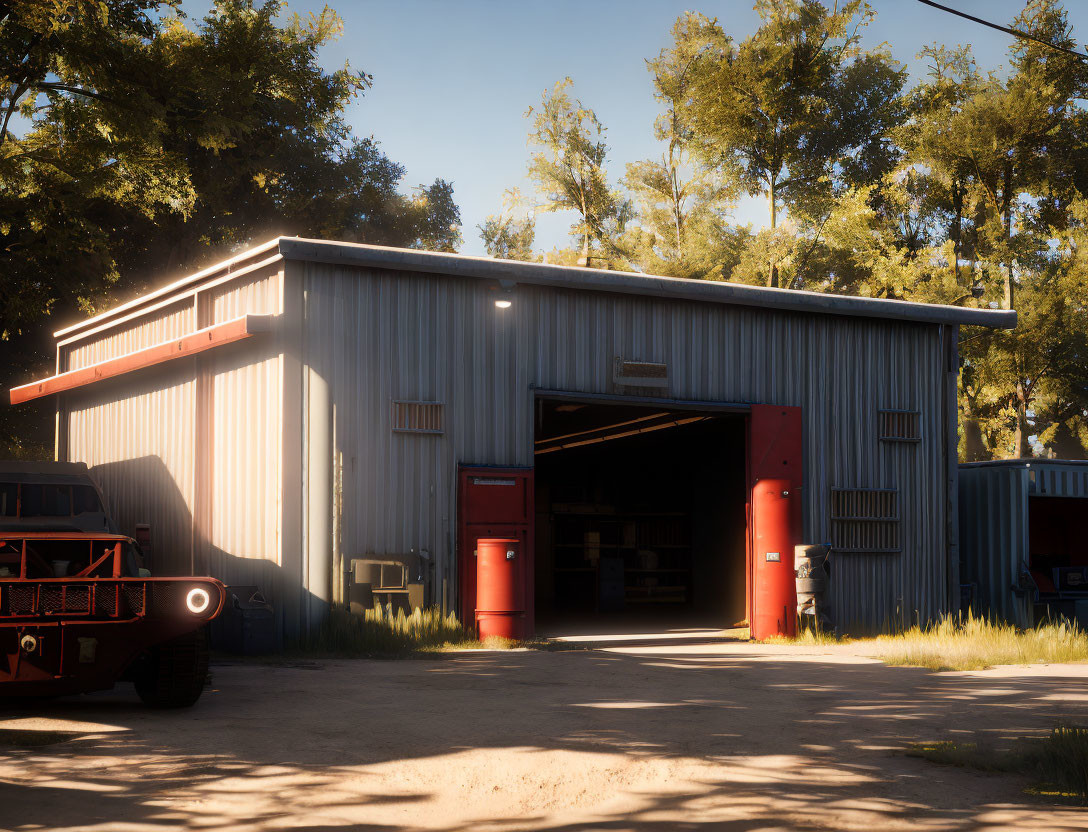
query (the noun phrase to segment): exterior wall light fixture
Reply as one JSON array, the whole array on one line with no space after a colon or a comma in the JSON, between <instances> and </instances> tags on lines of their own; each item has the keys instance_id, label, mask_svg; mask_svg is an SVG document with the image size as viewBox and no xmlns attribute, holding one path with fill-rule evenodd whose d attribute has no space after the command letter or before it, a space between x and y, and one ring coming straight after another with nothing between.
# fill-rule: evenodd
<instances>
[{"instance_id":1,"label":"exterior wall light fixture","mask_svg":"<svg viewBox=\"0 0 1088 832\"><path fill-rule=\"evenodd\" d=\"M514 281L508 280L501 280L499 293L494 302L497 309L507 309L512 306L515 286Z\"/></svg>"}]
</instances>

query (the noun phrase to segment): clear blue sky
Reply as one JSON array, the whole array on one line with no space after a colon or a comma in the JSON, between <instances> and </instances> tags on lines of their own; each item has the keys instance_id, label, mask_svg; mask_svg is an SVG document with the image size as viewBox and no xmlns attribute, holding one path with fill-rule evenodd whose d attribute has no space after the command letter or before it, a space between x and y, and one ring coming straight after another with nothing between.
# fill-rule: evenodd
<instances>
[{"instance_id":1,"label":"clear blue sky","mask_svg":"<svg viewBox=\"0 0 1088 832\"><path fill-rule=\"evenodd\" d=\"M374 88L352 106L347 117L357 134L375 136L390 157L407 167L406 186L430 182L439 177L452 181L464 224L464 254L484 253L475 227L500 209L504 189L518 185L526 195L533 191L525 176L528 155L526 109L539 101L543 91L568 74L575 80L575 94L596 113L608 129L610 179L619 180L627 163L660 154L651 129L658 112L645 62L668 44L670 27L680 13L691 9L717 18L738 41L759 26L751 0L718 0L714 2L655 0L329 0L344 19L344 35L321 54L325 67L350 64L373 75ZM887 41L893 55L918 78L926 69L914 56L928 42L971 43L981 69L1003 71L1012 37L909 0L869 0L878 16L864 33L863 45L873 47ZM1024 4L1018 0L944 0L944 4L1007 26ZM539 215L536 248L566 245L571 216ZM1088 38L1088 3L1075 0L1065 3L1075 33L1082 43ZM766 222L766 205L746 199L738 207L736 221L760 226ZM191 17L200 17L210 4L207 0L184 0L182 8ZM322 9L323 1L294 0L288 10L303 13Z\"/></svg>"}]
</instances>

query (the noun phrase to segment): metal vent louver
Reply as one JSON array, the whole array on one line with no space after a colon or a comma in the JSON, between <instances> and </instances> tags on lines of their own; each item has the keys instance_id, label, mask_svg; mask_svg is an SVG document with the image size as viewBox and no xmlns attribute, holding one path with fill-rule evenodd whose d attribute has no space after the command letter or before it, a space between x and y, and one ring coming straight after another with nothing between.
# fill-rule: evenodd
<instances>
[{"instance_id":1,"label":"metal vent louver","mask_svg":"<svg viewBox=\"0 0 1088 832\"><path fill-rule=\"evenodd\" d=\"M442 434L444 430L444 404L439 402L393 400L392 405L392 428L394 432L429 434Z\"/></svg>"},{"instance_id":2,"label":"metal vent louver","mask_svg":"<svg viewBox=\"0 0 1088 832\"><path fill-rule=\"evenodd\" d=\"M831 520L833 549L838 552L873 553L895 553L901 551L898 494L897 489L856 489L834 488L831 494Z\"/></svg>"},{"instance_id":3,"label":"metal vent louver","mask_svg":"<svg viewBox=\"0 0 1088 832\"><path fill-rule=\"evenodd\" d=\"M879 413L879 437L881 441L900 442L915 442L920 441L920 415L918 411L888 409L881 409Z\"/></svg>"},{"instance_id":4,"label":"metal vent louver","mask_svg":"<svg viewBox=\"0 0 1088 832\"><path fill-rule=\"evenodd\" d=\"M635 360L627 360L621 357L614 357L613 378L614 383L621 386L632 387L658 388L667 389L669 384L667 364Z\"/></svg>"}]
</instances>

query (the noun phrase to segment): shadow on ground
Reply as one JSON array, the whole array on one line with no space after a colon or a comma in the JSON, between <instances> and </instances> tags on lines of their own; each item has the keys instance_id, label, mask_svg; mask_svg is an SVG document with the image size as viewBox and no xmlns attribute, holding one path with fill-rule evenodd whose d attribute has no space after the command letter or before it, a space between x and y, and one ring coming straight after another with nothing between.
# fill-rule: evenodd
<instances>
[{"instance_id":1,"label":"shadow on ground","mask_svg":"<svg viewBox=\"0 0 1088 832\"><path fill-rule=\"evenodd\" d=\"M1044 732L1057 721L1088 722L1088 669L1064 666L1036 675L936 674L802 648L707 644L561 652L482 652L433 661L338 661L299 667L237 664L214 667L214 686L194 709L178 712L147 711L128 690L6 709L0 734L0 827L236 827L242 829L468 829L627 830L893 829L992 830L1007 828L1087 829L1088 813L1032 802L1018 779L943 768L902 754L914 742L953 738L1001 746L1017 737ZM16 739L26 729L58 731L56 743L33 745Z\"/></svg>"}]
</instances>

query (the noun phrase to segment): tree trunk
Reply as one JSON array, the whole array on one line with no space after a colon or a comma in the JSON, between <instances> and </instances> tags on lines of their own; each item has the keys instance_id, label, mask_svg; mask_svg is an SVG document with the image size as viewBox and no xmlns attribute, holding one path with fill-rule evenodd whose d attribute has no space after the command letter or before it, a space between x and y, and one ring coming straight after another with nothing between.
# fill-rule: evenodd
<instances>
[{"instance_id":1,"label":"tree trunk","mask_svg":"<svg viewBox=\"0 0 1088 832\"><path fill-rule=\"evenodd\" d=\"M963 439L962 462L971 462L989 460L991 456L984 440L981 427L977 419L965 416L963 422Z\"/></svg>"},{"instance_id":2,"label":"tree trunk","mask_svg":"<svg viewBox=\"0 0 1088 832\"><path fill-rule=\"evenodd\" d=\"M773 232L776 227L776 217L777 213L776 196L776 183L772 181L769 186L769 196L770 226ZM777 262L772 258L769 264L768 287L777 288L779 284Z\"/></svg>"},{"instance_id":3,"label":"tree trunk","mask_svg":"<svg viewBox=\"0 0 1088 832\"><path fill-rule=\"evenodd\" d=\"M682 259L683 246L682 223L682 209L677 171L673 151L673 147L670 143L669 155L667 161L671 177L672 202L677 258Z\"/></svg>"},{"instance_id":4,"label":"tree trunk","mask_svg":"<svg viewBox=\"0 0 1088 832\"><path fill-rule=\"evenodd\" d=\"M1068 424L1064 423L1059 426L1049 446L1058 459L1088 459L1088 449L1078 434L1071 430Z\"/></svg>"},{"instance_id":5,"label":"tree trunk","mask_svg":"<svg viewBox=\"0 0 1088 832\"><path fill-rule=\"evenodd\" d=\"M960 285L960 263L962 224L963 193L958 179L953 179L952 190L952 198L954 213L951 231L950 235L954 245L954 271L957 285Z\"/></svg>"},{"instance_id":6,"label":"tree trunk","mask_svg":"<svg viewBox=\"0 0 1088 832\"><path fill-rule=\"evenodd\" d=\"M1032 429L1028 421L1027 413L1029 405L1029 396L1022 382L1017 382L1015 398L1016 427L1014 435L1015 453L1016 458L1029 458L1033 456L1028 437Z\"/></svg>"},{"instance_id":7,"label":"tree trunk","mask_svg":"<svg viewBox=\"0 0 1088 832\"><path fill-rule=\"evenodd\" d=\"M1011 161L1007 161L1005 166L1003 191L1004 211L1004 229L1006 245L1011 247L1011 211L1012 199L1011 195L1012 179L1012 166ZM1013 264L1011 258L1005 265L1006 269L1004 295L1004 308L1010 310L1014 308L1014 291Z\"/></svg>"}]
</instances>

